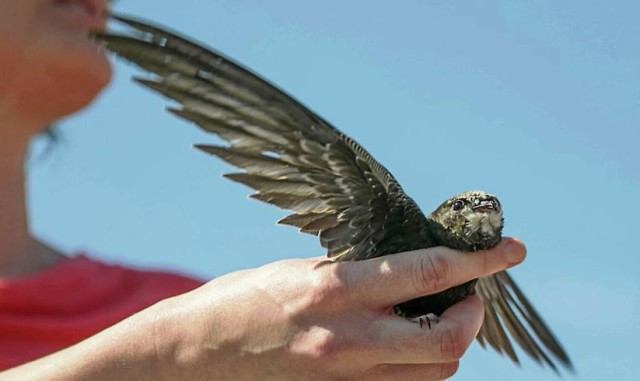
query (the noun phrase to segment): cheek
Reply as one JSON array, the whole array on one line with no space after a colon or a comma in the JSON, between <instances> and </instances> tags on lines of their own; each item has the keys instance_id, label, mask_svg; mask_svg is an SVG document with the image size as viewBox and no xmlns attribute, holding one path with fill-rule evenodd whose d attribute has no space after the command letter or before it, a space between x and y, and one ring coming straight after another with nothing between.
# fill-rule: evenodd
<instances>
[{"instance_id":1,"label":"cheek","mask_svg":"<svg viewBox=\"0 0 640 381\"><path fill-rule=\"evenodd\" d=\"M3 38L4 28L0 29L0 72L7 73L13 80L11 92L17 101L17 106L26 111L35 108L54 120L79 110L89 104L111 79L111 68L108 60L99 50L97 45L91 42L80 32L63 28L50 22L45 18L25 28L20 37L12 38Z\"/></svg>"},{"instance_id":2,"label":"cheek","mask_svg":"<svg viewBox=\"0 0 640 381\"><path fill-rule=\"evenodd\" d=\"M501 228L503 224L503 219L502 214L494 213L493 212L490 216L490 220L489 220L492 227L496 229L499 228Z\"/></svg>"},{"instance_id":3,"label":"cheek","mask_svg":"<svg viewBox=\"0 0 640 381\"><path fill-rule=\"evenodd\" d=\"M448 218L447 225L448 226L459 234L465 231L465 225L467 225L467 219L459 213L454 213Z\"/></svg>"},{"instance_id":4,"label":"cheek","mask_svg":"<svg viewBox=\"0 0 640 381\"><path fill-rule=\"evenodd\" d=\"M51 0L0 0L0 72L4 78L13 78L30 71L35 74L46 71L67 71L88 68L104 82L104 78L110 75L109 65L102 55L97 53L97 46L89 41L82 30L58 17L51 8Z\"/></svg>"},{"instance_id":5,"label":"cheek","mask_svg":"<svg viewBox=\"0 0 640 381\"><path fill-rule=\"evenodd\" d=\"M0 57L3 62L11 58L20 57L28 46L32 39L36 23L36 13L33 6L29 7L29 1L4 0L0 0Z\"/></svg>"},{"instance_id":6,"label":"cheek","mask_svg":"<svg viewBox=\"0 0 640 381\"><path fill-rule=\"evenodd\" d=\"M51 14L50 1L38 0L0 0L0 97L9 96L11 105L20 113L42 119L40 123L49 123L79 110L89 104L111 79L111 68L105 56L98 52L98 47L87 39L83 31L67 26Z\"/></svg>"},{"instance_id":7,"label":"cheek","mask_svg":"<svg viewBox=\"0 0 640 381\"><path fill-rule=\"evenodd\" d=\"M90 104L108 83L111 77L111 68L107 59L99 54L89 54L81 52L77 52L69 57L43 57L43 65L33 67L19 86L22 98L18 101L23 110L34 109L53 120L61 118L78 111Z\"/></svg>"},{"instance_id":8,"label":"cheek","mask_svg":"<svg viewBox=\"0 0 640 381\"><path fill-rule=\"evenodd\" d=\"M483 218L480 214L470 212L464 218L460 218L464 221L464 224L469 226L469 228L473 230L477 230L480 226Z\"/></svg>"}]
</instances>

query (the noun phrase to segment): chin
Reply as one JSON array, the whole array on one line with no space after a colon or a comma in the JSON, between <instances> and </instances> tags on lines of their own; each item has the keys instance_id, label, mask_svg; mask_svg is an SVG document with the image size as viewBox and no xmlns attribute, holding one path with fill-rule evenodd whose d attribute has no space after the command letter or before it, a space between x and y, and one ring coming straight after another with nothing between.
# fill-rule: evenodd
<instances>
[{"instance_id":1,"label":"chin","mask_svg":"<svg viewBox=\"0 0 640 381\"><path fill-rule=\"evenodd\" d=\"M46 108L40 110L46 113L51 121L59 119L79 111L91 104L111 80L112 72L111 66L106 56L98 50L96 45L95 49L79 49L75 51L70 51L58 59L50 61L43 70L39 86L41 94L34 94L34 99L40 98L41 106Z\"/></svg>"},{"instance_id":2,"label":"chin","mask_svg":"<svg viewBox=\"0 0 640 381\"><path fill-rule=\"evenodd\" d=\"M95 98L106 88L110 81L112 76L112 68L107 58L101 53L97 53L91 56L85 58L81 61L86 65L79 65L71 69L70 73L67 69L65 77L70 80L62 82L65 89L63 96L63 100L67 103L67 109L65 114L69 114L81 110L94 101ZM80 82L74 84L73 81Z\"/></svg>"},{"instance_id":3,"label":"chin","mask_svg":"<svg viewBox=\"0 0 640 381\"><path fill-rule=\"evenodd\" d=\"M6 103L15 108L12 112L22 117L31 119L28 124L39 128L78 111L90 104L111 81L111 67L109 61L96 42L91 41L87 36L87 26L77 22L67 5L63 10L55 4L71 4L67 1L50 2L54 6L49 8L44 0L6 2L13 5L9 9L15 14L13 18L5 12L0 15L0 46L0 88L3 92L0 97L8 99ZM99 30L104 26L97 23L92 28Z\"/></svg>"}]
</instances>

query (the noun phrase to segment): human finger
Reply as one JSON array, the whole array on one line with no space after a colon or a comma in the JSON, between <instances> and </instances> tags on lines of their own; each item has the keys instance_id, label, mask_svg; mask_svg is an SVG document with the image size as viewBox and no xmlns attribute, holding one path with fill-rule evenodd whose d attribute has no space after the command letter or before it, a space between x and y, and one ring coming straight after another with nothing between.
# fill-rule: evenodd
<instances>
[{"instance_id":1,"label":"human finger","mask_svg":"<svg viewBox=\"0 0 640 381\"><path fill-rule=\"evenodd\" d=\"M459 366L459 362L454 362L439 364L385 364L374 367L364 375L363 380L384 381L390 380L415 381L441 380L449 378L455 374Z\"/></svg>"},{"instance_id":2,"label":"human finger","mask_svg":"<svg viewBox=\"0 0 640 381\"><path fill-rule=\"evenodd\" d=\"M379 363L396 364L433 364L453 362L461 358L476 336L482 324L484 313L483 301L476 295L472 295L448 309L443 313L437 323L432 323L430 327L413 322L398 316L391 316L376 328L379 335L372 339L375 349L372 354Z\"/></svg>"},{"instance_id":3,"label":"human finger","mask_svg":"<svg viewBox=\"0 0 640 381\"><path fill-rule=\"evenodd\" d=\"M516 265L524 260L527 250L522 242L513 238L504 238L496 248L474 252L461 252L443 246L391 255L358 262L340 263L342 267L339 272L343 282L348 285L352 299L357 302L384 308L421 296L433 294L482 276L489 275Z\"/></svg>"}]
</instances>

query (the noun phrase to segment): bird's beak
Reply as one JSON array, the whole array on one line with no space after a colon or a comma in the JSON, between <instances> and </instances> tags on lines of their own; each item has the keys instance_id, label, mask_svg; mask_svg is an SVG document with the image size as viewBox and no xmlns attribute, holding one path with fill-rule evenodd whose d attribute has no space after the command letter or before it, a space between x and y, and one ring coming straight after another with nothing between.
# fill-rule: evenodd
<instances>
[{"instance_id":1,"label":"bird's beak","mask_svg":"<svg viewBox=\"0 0 640 381\"><path fill-rule=\"evenodd\" d=\"M478 211L482 213L487 213L496 210L498 212L499 208L497 204L494 200L484 200L479 203L479 204L472 207L473 211Z\"/></svg>"}]
</instances>

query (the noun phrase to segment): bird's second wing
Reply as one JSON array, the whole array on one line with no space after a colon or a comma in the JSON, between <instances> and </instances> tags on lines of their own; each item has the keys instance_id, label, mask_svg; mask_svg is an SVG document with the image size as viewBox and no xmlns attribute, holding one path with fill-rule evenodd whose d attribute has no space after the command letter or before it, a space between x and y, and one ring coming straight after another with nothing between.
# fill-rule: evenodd
<instances>
[{"instance_id":1,"label":"bird's second wing","mask_svg":"<svg viewBox=\"0 0 640 381\"><path fill-rule=\"evenodd\" d=\"M229 179L242 183L257 191L251 197L295 212L278 222L298 227L303 232L318 235L322 246L327 248L329 256L345 260L358 260L389 253L377 249L380 243L398 239L403 242L392 246L400 251L428 246L424 216L415 203L406 196L392 175L355 141L342 133L290 96L225 56L152 25L124 17L114 17L136 30L133 35L100 34L96 36L110 50L154 74L151 79L136 79L142 84L176 101L180 106L170 110L173 114L195 123L206 132L215 134L225 141L225 145L200 145L199 148L243 170L243 172L224 175ZM398 227L410 226L398 236Z\"/></svg>"},{"instance_id":2,"label":"bird's second wing","mask_svg":"<svg viewBox=\"0 0 640 381\"><path fill-rule=\"evenodd\" d=\"M511 277L505 270L493 275L478 279L476 290L481 297L485 306L485 318L477 339L483 347L487 344L500 353L504 353L518 364L518 358L504 328L505 326L509 334L528 355L537 362L546 364L557 372L556 362L560 363L568 369L572 369L571 361L559 342Z\"/></svg>"}]
</instances>

